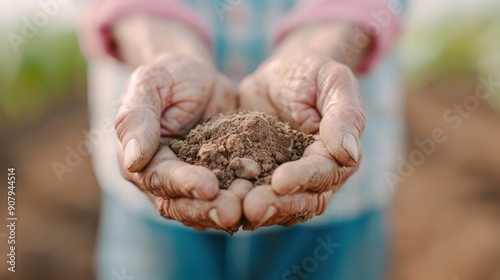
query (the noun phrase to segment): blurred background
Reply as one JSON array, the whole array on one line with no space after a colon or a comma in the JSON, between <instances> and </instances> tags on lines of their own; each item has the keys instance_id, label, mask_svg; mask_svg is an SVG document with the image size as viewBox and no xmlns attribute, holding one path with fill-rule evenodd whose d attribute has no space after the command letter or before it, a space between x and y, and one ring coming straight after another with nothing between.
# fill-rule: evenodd
<instances>
[{"instance_id":1,"label":"blurred background","mask_svg":"<svg viewBox=\"0 0 500 280\"><path fill-rule=\"evenodd\" d=\"M436 145L436 152L430 156L396 188L395 200L391 208L393 233L393 264L390 268L392 279L434 279L439 280L500 279L500 149L500 2L493 0L413 0L407 19L406 30L399 47L407 76L406 117L408 124L408 153L420 149L414 141L430 138L435 127L442 128L448 136L446 142ZM20 31L24 17L30 18L41 10L37 0L2 1L0 5L0 156L3 178L9 165L17 168L17 214L19 218L17 230L17 279L92 279L92 259L99 212L99 190L90 165L90 157L85 157L60 180L53 170L53 162L65 163L69 149L75 149L83 140L88 128L86 100L86 65L79 49L75 28L81 13L84 1L69 1L26 41L18 41L18 49L9 42L9 33ZM460 118L460 126L454 130L442 115L459 105L466 106L474 106L474 110ZM491 95L485 100L479 100L473 96L480 85L485 86L484 80L491 80ZM6 252L7 229L0 227L0 252ZM0 269L0 279L11 279L12 275L5 269ZM0 191L0 200L4 209L6 192ZM1 209L0 219L5 221L6 213ZM5 266L6 256L2 253L0 261Z\"/></svg>"}]
</instances>

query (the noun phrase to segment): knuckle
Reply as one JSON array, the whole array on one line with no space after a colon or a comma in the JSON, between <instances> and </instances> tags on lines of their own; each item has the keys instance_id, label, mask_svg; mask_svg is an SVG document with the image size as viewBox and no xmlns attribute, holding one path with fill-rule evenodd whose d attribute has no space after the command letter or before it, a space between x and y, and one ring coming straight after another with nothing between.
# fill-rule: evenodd
<instances>
[{"instance_id":1,"label":"knuckle","mask_svg":"<svg viewBox=\"0 0 500 280\"><path fill-rule=\"evenodd\" d=\"M347 65L332 61L330 63L326 64L325 68L329 73L331 75L344 79L349 79L356 80L353 73L350 68Z\"/></svg>"},{"instance_id":2,"label":"knuckle","mask_svg":"<svg viewBox=\"0 0 500 280\"><path fill-rule=\"evenodd\" d=\"M159 176L155 170L150 168L146 168L146 171L140 172L133 174L134 178L134 181L142 190L152 194L157 197L160 197L165 199L169 198L165 190L160 184Z\"/></svg>"},{"instance_id":3,"label":"knuckle","mask_svg":"<svg viewBox=\"0 0 500 280\"><path fill-rule=\"evenodd\" d=\"M329 104L325 111L325 116L332 116L336 119L345 122L346 124L354 126L358 133L358 136L361 135L365 128L366 124L366 118L362 106L355 103L350 102L346 104L338 104L329 102Z\"/></svg>"},{"instance_id":4,"label":"knuckle","mask_svg":"<svg viewBox=\"0 0 500 280\"><path fill-rule=\"evenodd\" d=\"M165 67L165 66L158 63L153 63L140 66L135 70L131 77L130 82L132 86L139 88L143 91L149 91L157 89L157 88L168 84L171 80L171 74Z\"/></svg>"},{"instance_id":5,"label":"knuckle","mask_svg":"<svg viewBox=\"0 0 500 280\"><path fill-rule=\"evenodd\" d=\"M337 168L333 173L332 179L329 185L329 187L332 187L336 185L340 184L345 176L345 171L342 170L344 170L343 167L339 167L341 168Z\"/></svg>"},{"instance_id":6,"label":"knuckle","mask_svg":"<svg viewBox=\"0 0 500 280\"><path fill-rule=\"evenodd\" d=\"M131 107L131 104L129 104L122 102L119 107L115 117L114 126L116 130L119 130L122 124L127 123L134 113L133 114L134 108L135 107ZM123 97L122 100L123 102Z\"/></svg>"},{"instance_id":7,"label":"knuckle","mask_svg":"<svg viewBox=\"0 0 500 280\"><path fill-rule=\"evenodd\" d=\"M174 83L179 82L185 80L189 80L199 84L204 85L208 84L211 79L208 77L212 77L209 72L209 68L202 62L185 57L176 57L165 66L170 74L171 73Z\"/></svg>"},{"instance_id":8,"label":"knuckle","mask_svg":"<svg viewBox=\"0 0 500 280\"><path fill-rule=\"evenodd\" d=\"M353 72L351 70L347 65L339 63L336 63L336 67L338 75L344 77L354 78Z\"/></svg>"},{"instance_id":9,"label":"knuckle","mask_svg":"<svg viewBox=\"0 0 500 280\"><path fill-rule=\"evenodd\" d=\"M147 170L142 172L134 173L133 178L134 176L134 181L141 189L150 193L154 195L156 195L153 188L152 189L151 180L149 178Z\"/></svg>"},{"instance_id":10,"label":"knuckle","mask_svg":"<svg viewBox=\"0 0 500 280\"><path fill-rule=\"evenodd\" d=\"M309 78L305 75L303 76L294 77L288 78L283 80L282 84L278 86L278 91L277 93L279 98L284 98L291 99L291 101L300 102L311 102L311 100L316 88L314 81Z\"/></svg>"},{"instance_id":11,"label":"knuckle","mask_svg":"<svg viewBox=\"0 0 500 280\"><path fill-rule=\"evenodd\" d=\"M331 198L331 191L326 192L320 193L317 196L317 202L316 215L320 215L324 213L327 208Z\"/></svg>"},{"instance_id":12,"label":"knuckle","mask_svg":"<svg viewBox=\"0 0 500 280\"><path fill-rule=\"evenodd\" d=\"M127 115L127 114L120 112L119 112L116 117L115 119L114 126L116 133L119 139L122 139L126 129L123 125L124 122Z\"/></svg>"},{"instance_id":13,"label":"knuckle","mask_svg":"<svg viewBox=\"0 0 500 280\"><path fill-rule=\"evenodd\" d=\"M162 217L166 219L170 219L170 217L168 214L168 210L167 212L170 202L170 200L148 195L149 198L157 214Z\"/></svg>"},{"instance_id":14,"label":"knuckle","mask_svg":"<svg viewBox=\"0 0 500 280\"><path fill-rule=\"evenodd\" d=\"M366 118L363 109L359 106L351 105L347 105L341 112L341 118L348 121L353 124L358 131L360 135L364 130L366 122Z\"/></svg>"},{"instance_id":15,"label":"knuckle","mask_svg":"<svg viewBox=\"0 0 500 280\"><path fill-rule=\"evenodd\" d=\"M349 67L343 64L334 61L330 61L322 65L318 72L318 82L320 87L328 91L332 88L337 87L344 87L358 89L358 83L353 73Z\"/></svg>"},{"instance_id":16,"label":"knuckle","mask_svg":"<svg viewBox=\"0 0 500 280\"><path fill-rule=\"evenodd\" d=\"M157 212L161 217L169 219L168 218L165 210L165 206L166 200L163 200L163 201L155 203L155 208Z\"/></svg>"},{"instance_id":17,"label":"knuckle","mask_svg":"<svg viewBox=\"0 0 500 280\"><path fill-rule=\"evenodd\" d=\"M350 174L352 169L352 167L343 166L339 168L338 168L333 172L333 176L332 181L330 185L330 189L336 189L341 186L340 185L344 183L347 178Z\"/></svg>"},{"instance_id":18,"label":"knuckle","mask_svg":"<svg viewBox=\"0 0 500 280\"><path fill-rule=\"evenodd\" d=\"M124 136L130 129L129 125L131 122L130 120L133 118L134 114L132 109L125 107L121 107L118 113L115 118L115 122L114 125L117 137L121 140L125 137Z\"/></svg>"},{"instance_id":19,"label":"knuckle","mask_svg":"<svg viewBox=\"0 0 500 280\"><path fill-rule=\"evenodd\" d=\"M183 223L189 222L189 220L185 219L185 218L180 208L177 204L174 199L169 198L164 200L165 201L162 208L164 213L163 217L169 220L175 220L180 222Z\"/></svg>"},{"instance_id":20,"label":"knuckle","mask_svg":"<svg viewBox=\"0 0 500 280\"><path fill-rule=\"evenodd\" d=\"M152 63L140 66L133 72L129 81L129 86L132 86L142 91L164 91L164 89L168 89L174 85L187 81L206 90L208 89L207 85L210 83L212 75L210 75L209 67L200 61L184 55L167 56Z\"/></svg>"},{"instance_id":21,"label":"knuckle","mask_svg":"<svg viewBox=\"0 0 500 280\"><path fill-rule=\"evenodd\" d=\"M171 199L165 199L158 203L156 207L156 208L159 215L164 218L170 220L174 220L174 217L171 212L171 206L172 202Z\"/></svg>"}]
</instances>

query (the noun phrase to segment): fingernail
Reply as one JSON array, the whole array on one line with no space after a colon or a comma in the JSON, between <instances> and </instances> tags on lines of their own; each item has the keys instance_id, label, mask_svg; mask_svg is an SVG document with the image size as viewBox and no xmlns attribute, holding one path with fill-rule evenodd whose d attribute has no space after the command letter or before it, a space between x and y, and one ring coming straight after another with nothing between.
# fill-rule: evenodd
<instances>
[{"instance_id":1,"label":"fingernail","mask_svg":"<svg viewBox=\"0 0 500 280\"><path fill-rule=\"evenodd\" d=\"M357 145L356 140L352 134L346 134L343 139L343 143L342 144L343 148L347 151L351 158L357 163L358 161L358 149Z\"/></svg>"},{"instance_id":2,"label":"fingernail","mask_svg":"<svg viewBox=\"0 0 500 280\"><path fill-rule=\"evenodd\" d=\"M269 206L264 216L261 220L260 224L262 224L264 223L272 217L277 213L277 211L276 207L272 206Z\"/></svg>"},{"instance_id":3,"label":"fingernail","mask_svg":"<svg viewBox=\"0 0 500 280\"><path fill-rule=\"evenodd\" d=\"M222 228L224 228L224 227L220 219L219 213L217 209L215 208L214 208L209 211L209 216L216 224Z\"/></svg>"},{"instance_id":4,"label":"fingernail","mask_svg":"<svg viewBox=\"0 0 500 280\"><path fill-rule=\"evenodd\" d=\"M141 158L141 149L139 143L136 139L132 139L126 144L124 152L124 164L126 168L126 169L130 169L133 164L138 160Z\"/></svg>"}]
</instances>

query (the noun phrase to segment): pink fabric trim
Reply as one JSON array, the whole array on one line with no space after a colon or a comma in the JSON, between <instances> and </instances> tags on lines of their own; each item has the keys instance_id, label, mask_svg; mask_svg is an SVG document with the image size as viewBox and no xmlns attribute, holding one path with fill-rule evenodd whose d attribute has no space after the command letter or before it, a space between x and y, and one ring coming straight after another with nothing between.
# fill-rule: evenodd
<instances>
[{"instance_id":1,"label":"pink fabric trim","mask_svg":"<svg viewBox=\"0 0 500 280\"><path fill-rule=\"evenodd\" d=\"M374 66L392 46L401 29L401 22L399 16L393 13L386 2L381 0L313 0L304 2L293 10L281 23L277 31L276 42L282 40L288 33L301 26L322 21L333 20L342 20L351 22L357 25L370 36L372 43L369 53L366 58L357 70L361 74L367 74ZM388 19L376 15L382 12Z\"/></svg>"},{"instance_id":2,"label":"pink fabric trim","mask_svg":"<svg viewBox=\"0 0 500 280\"><path fill-rule=\"evenodd\" d=\"M184 23L198 33L204 42L211 47L211 41L207 31L201 22L197 20L196 15L182 4L174 0L94 0L91 4L84 17L83 27L81 31L81 42L85 55L89 58L97 58L107 54L116 58L116 51L113 44L111 36L111 28L115 22L132 15L145 14L166 18Z\"/></svg>"}]
</instances>

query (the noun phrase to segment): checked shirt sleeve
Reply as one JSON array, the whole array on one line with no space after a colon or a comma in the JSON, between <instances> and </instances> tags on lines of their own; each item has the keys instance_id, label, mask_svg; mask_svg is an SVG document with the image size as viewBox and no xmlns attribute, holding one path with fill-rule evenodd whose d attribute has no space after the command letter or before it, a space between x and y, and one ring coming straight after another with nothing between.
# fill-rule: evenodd
<instances>
[{"instance_id":1,"label":"checked shirt sleeve","mask_svg":"<svg viewBox=\"0 0 500 280\"><path fill-rule=\"evenodd\" d=\"M368 73L373 67L391 48L401 30L401 20L399 15L402 10L401 3L397 0L391 0L387 1L379 0L312 0L303 2L290 12L284 19L279 26L276 38L276 43L285 37L288 33L301 26L322 21L335 20L349 21L355 24L370 37L372 43L367 56L357 70L360 73Z\"/></svg>"},{"instance_id":2,"label":"checked shirt sleeve","mask_svg":"<svg viewBox=\"0 0 500 280\"><path fill-rule=\"evenodd\" d=\"M207 45L211 45L209 36L207 31L203 25L197 18L195 14L184 5L174 0L94 0L90 5L84 16L80 37L83 50L86 56L91 59L97 58L107 54L116 58L116 49L111 36L111 29L114 23L124 18L135 15L144 14L165 18L185 24L199 34L202 39Z\"/></svg>"}]
</instances>

